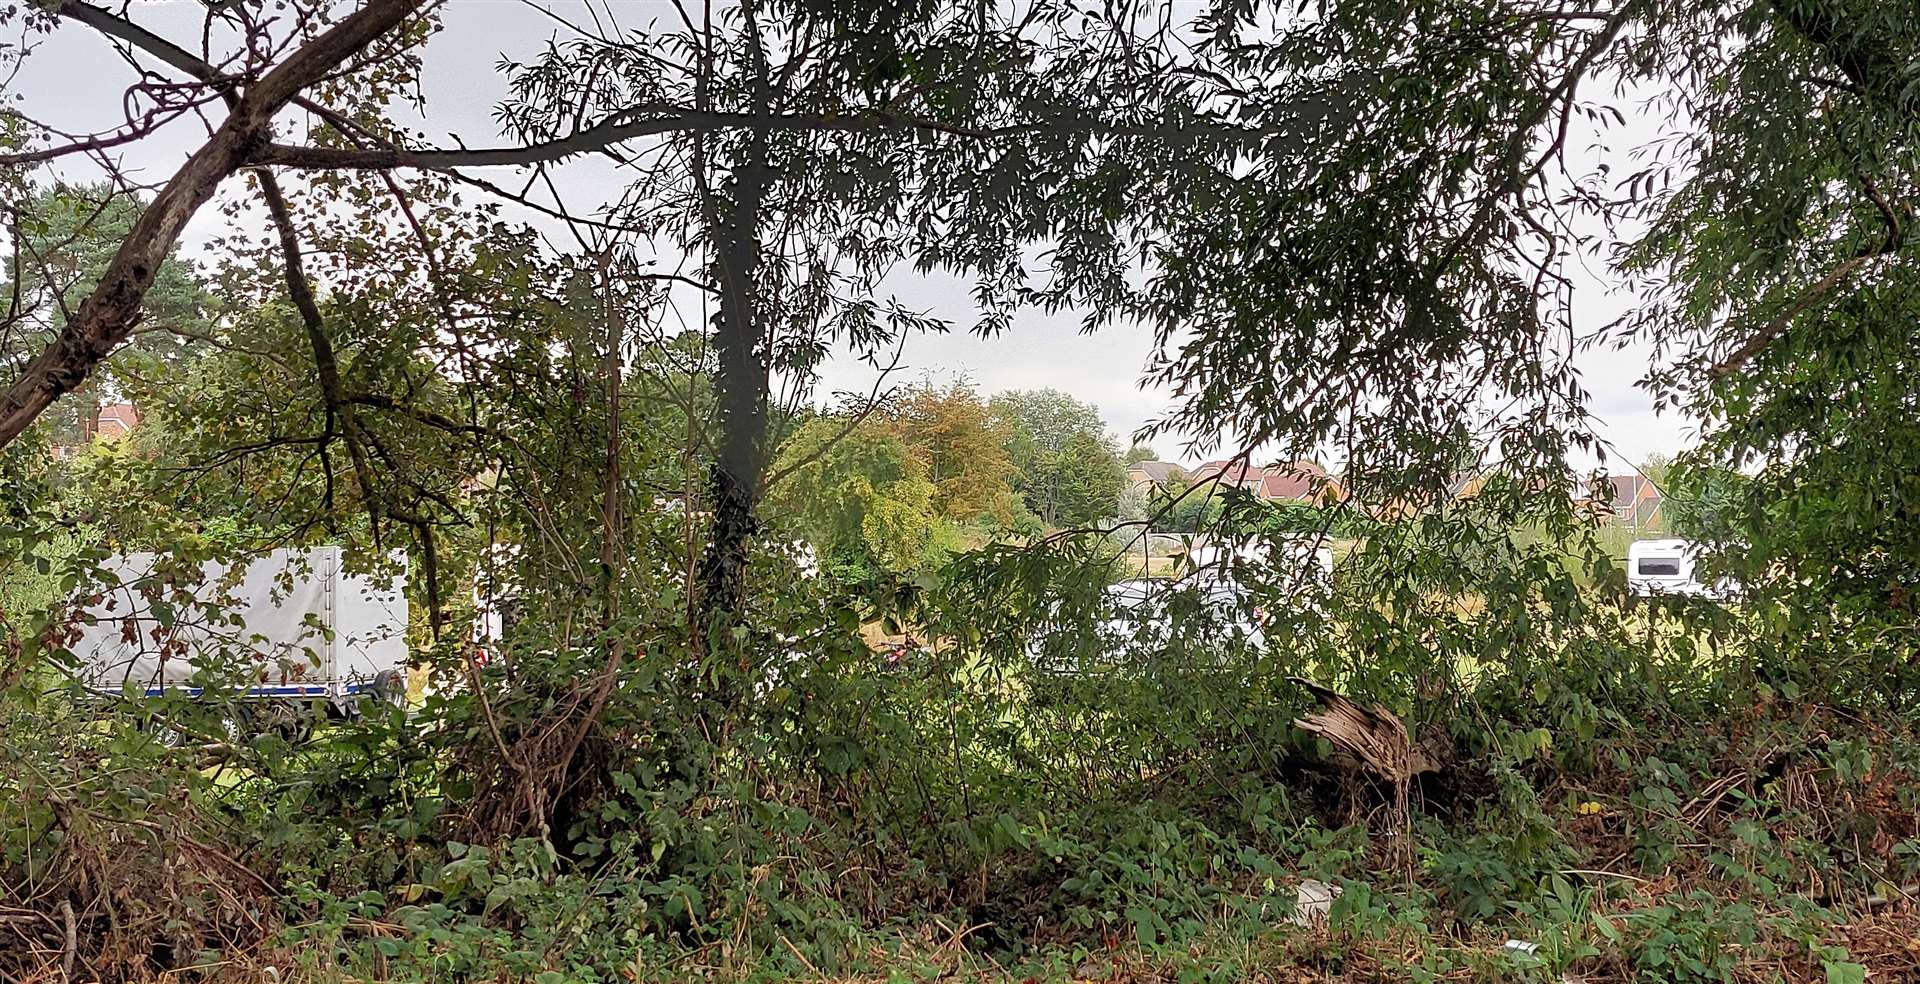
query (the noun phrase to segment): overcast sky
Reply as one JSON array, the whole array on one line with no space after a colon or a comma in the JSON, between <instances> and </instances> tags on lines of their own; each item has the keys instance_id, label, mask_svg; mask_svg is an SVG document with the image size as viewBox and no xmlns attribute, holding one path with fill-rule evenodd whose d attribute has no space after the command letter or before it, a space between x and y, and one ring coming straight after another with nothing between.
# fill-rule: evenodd
<instances>
[{"instance_id":1,"label":"overcast sky","mask_svg":"<svg viewBox=\"0 0 1920 984\"><path fill-rule=\"evenodd\" d=\"M983 392L1052 386L1100 406L1110 428L1121 438L1173 407L1169 395L1138 384L1153 339L1145 327L1122 324L1085 336L1073 314L1020 313L1007 336L983 340L963 330L975 320L967 284L949 277L916 278L900 287L901 300L960 326L953 335L916 337L906 345L901 379L969 377ZM528 58L563 28L518 0L449 0L444 29L429 44L423 81L432 140L455 133L474 145L494 138L493 108L506 92L506 81L495 69L502 56ZM68 130L106 130L123 120L120 102L132 74L99 36L84 26L65 22L37 51L10 87L29 116L62 120ZM1695 427L1682 417L1653 415L1650 397L1634 385L1647 369L1645 349L1585 352L1579 359L1605 439L1628 461L1641 462L1650 452L1670 453L1690 443ZM125 160L159 182L205 137L198 122L189 119L128 150ZM197 0L133 0L132 14L142 25L191 49L198 49L202 9ZM1606 324L1635 303L1600 276L1577 274L1576 319L1583 333ZM570 203L602 200L615 190L610 169L590 161L565 167L555 176ZM873 369L842 357L826 366L821 391L866 391L873 384ZM654 18L675 16L660 0L612 0L631 30ZM190 252L220 231L225 218L211 206L198 215L185 237ZM1609 135L1615 160L1652 129L1647 121L1630 119L1627 128ZM1575 170L1601 158L1591 134L1568 142ZM1172 440L1155 445L1165 458L1186 458ZM552 3L553 9L571 16L579 11L568 3ZM84 165L67 173L84 180Z\"/></svg>"}]
</instances>

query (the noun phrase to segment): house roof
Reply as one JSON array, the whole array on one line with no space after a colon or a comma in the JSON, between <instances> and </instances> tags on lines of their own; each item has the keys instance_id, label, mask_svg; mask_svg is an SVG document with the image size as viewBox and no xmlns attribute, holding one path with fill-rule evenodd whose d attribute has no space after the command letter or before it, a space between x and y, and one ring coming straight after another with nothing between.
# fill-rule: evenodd
<instances>
[{"instance_id":1,"label":"house roof","mask_svg":"<svg viewBox=\"0 0 1920 984\"><path fill-rule=\"evenodd\" d=\"M1308 501L1313 499L1328 487L1325 469L1314 462L1305 460L1296 460L1291 462L1277 463L1265 469L1258 491L1259 497L1269 500L1285 500Z\"/></svg>"},{"instance_id":2,"label":"house roof","mask_svg":"<svg viewBox=\"0 0 1920 984\"><path fill-rule=\"evenodd\" d=\"M1258 467L1225 460L1217 460L1204 463L1196 468L1192 474L1197 481L1221 481L1233 484L1256 484L1264 478L1266 469Z\"/></svg>"},{"instance_id":3,"label":"house roof","mask_svg":"<svg viewBox=\"0 0 1920 984\"><path fill-rule=\"evenodd\" d=\"M1271 470L1266 473L1261 482L1258 492L1261 498L1272 500L1307 500L1312 498L1314 477L1288 470Z\"/></svg>"},{"instance_id":4,"label":"house roof","mask_svg":"<svg viewBox=\"0 0 1920 984\"><path fill-rule=\"evenodd\" d=\"M1608 481L1612 489L1612 503L1616 509L1629 508L1639 502L1649 500L1660 501L1664 496L1655 484L1644 476L1639 474L1629 475L1608 475Z\"/></svg>"},{"instance_id":5,"label":"house roof","mask_svg":"<svg viewBox=\"0 0 1920 984\"><path fill-rule=\"evenodd\" d=\"M1174 479L1184 474L1184 469L1175 463L1151 460L1136 462L1129 467L1130 470L1136 470L1142 473L1150 480L1154 482L1166 482Z\"/></svg>"},{"instance_id":6,"label":"house roof","mask_svg":"<svg viewBox=\"0 0 1920 984\"><path fill-rule=\"evenodd\" d=\"M135 407L128 403L118 403L101 406L99 413L96 433L114 436L122 435L129 432L139 423L140 417Z\"/></svg>"}]
</instances>

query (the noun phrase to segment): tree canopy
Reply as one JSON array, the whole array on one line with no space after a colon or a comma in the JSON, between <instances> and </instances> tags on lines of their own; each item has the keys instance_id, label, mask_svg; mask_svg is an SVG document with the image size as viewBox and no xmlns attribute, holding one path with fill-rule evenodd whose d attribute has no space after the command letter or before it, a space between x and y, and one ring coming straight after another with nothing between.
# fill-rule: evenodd
<instances>
[{"instance_id":1,"label":"tree canopy","mask_svg":"<svg viewBox=\"0 0 1920 984\"><path fill-rule=\"evenodd\" d=\"M1113 518L1125 479L1124 468L1097 408L1060 391L1047 389L1032 391L1012 391L994 396L991 409L1010 435L1010 450L1028 508L1048 526L1086 526Z\"/></svg>"},{"instance_id":2,"label":"tree canopy","mask_svg":"<svg viewBox=\"0 0 1920 984\"><path fill-rule=\"evenodd\" d=\"M1008 448L1012 436L1005 421L992 415L971 384L957 381L942 389L927 383L909 390L890 417L891 425L924 466L935 489L935 504L942 514L964 523L985 515L1004 526L1014 522L1013 480L1017 476Z\"/></svg>"}]
</instances>

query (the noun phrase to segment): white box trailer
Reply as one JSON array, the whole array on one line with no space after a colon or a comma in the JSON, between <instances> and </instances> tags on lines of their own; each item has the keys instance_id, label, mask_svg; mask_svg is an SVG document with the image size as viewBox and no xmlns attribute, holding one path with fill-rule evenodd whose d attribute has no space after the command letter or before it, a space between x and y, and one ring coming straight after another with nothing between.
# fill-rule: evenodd
<instances>
[{"instance_id":1,"label":"white box trailer","mask_svg":"<svg viewBox=\"0 0 1920 984\"><path fill-rule=\"evenodd\" d=\"M150 553L126 554L108 561L109 583L98 586L79 605L78 640L71 646L82 682L96 694L118 696L130 690L151 696L180 691L198 697L210 672L238 696L261 701L298 702L325 700L340 713L352 713L362 694L391 699L404 695L407 663L404 553L395 555L400 570L388 579L347 572L341 547L275 550L237 569L214 561L200 565L198 582L155 575L160 556Z\"/></svg>"}]
</instances>

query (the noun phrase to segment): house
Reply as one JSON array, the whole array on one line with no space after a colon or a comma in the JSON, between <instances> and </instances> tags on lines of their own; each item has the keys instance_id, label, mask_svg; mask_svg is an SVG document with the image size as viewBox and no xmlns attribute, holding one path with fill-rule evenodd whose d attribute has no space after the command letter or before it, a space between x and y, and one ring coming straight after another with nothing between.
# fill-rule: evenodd
<instances>
[{"instance_id":1,"label":"house","mask_svg":"<svg viewBox=\"0 0 1920 984\"><path fill-rule=\"evenodd\" d=\"M1607 488L1603 490L1611 494L1609 500L1599 505L1601 514L1615 524L1636 529L1658 528L1663 522L1662 510L1664 495L1655 483L1642 474L1636 473L1627 475L1607 475Z\"/></svg>"},{"instance_id":2,"label":"house","mask_svg":"<svg viewBox=\"0 0 1920 984\"><path fill-rule=\"evenodd\" d=\"M92 427L90 437L105 439L116 439L129 434L140 421L140 415L131 403L117 403L101 406L97 418Z\"/></svg>"},{"instance_id":3,"label":"house","mask_svg":"<svg viewBox=\"0 0 1920 984\"><path fill-rule=\"evenodd\" d=\"M1256 493L1260 499L1270 502L1302 502L1317 503L1344 499L1344 492L1337 481L1331 479L1325 469L1316 463L1305 459L1297 459L1291 462L1273 464L1266 467Z\"/></svg>"},{"instance_id":4,"label":"house","mask_svg":"<svg viewBox=\"0 0 1920 984\"><path fill-rule=\"evenodd\" d=\"M134 405L127 403L98 405L97 410L83 417L79 422L80 435L78 441L56 437L50 449L52 457L64 459L94 440L118 440L130 434L139 424L141 417Z\"/></svg>"},{"instance_id":5,"label":"house","mask_svg":"<svg viewBox=\"0 0 1920 984\"><path fill-rule=\"evenodd\" d=\"M1266 471L1259 467L1226 460L1204 462L1191 473L1195 483L1209 482L1238 487L1257 494Z\"/></svg>"},{"instance_id":6,"label":"house","mask_svg":"<svg viewBox=\"0 0 1920 984\"><path fill-rule=\"evenodd\" d=\"M1196 468L1192 475L1196 481L1213 481L1247 490L1257 498L1269 502L1318 502L1343 498L1344 493L1323 467L1305 458L1287 462L1278 462L1262 467L1223 461L1208 462Z\"/></svg>"},{"instance_id":7,"label":"house","mask_svg":"<svg viewBox=\"0 0 1920 984\"><path fill-rule=\"evenodd\" d=\"M1143 489L1179 484L1185 480L1186 472L1181 466L1168 462L1147 460L1136 462L1127 467L1127 477L1132 484Z\"/></svg>"}]
</instances>

